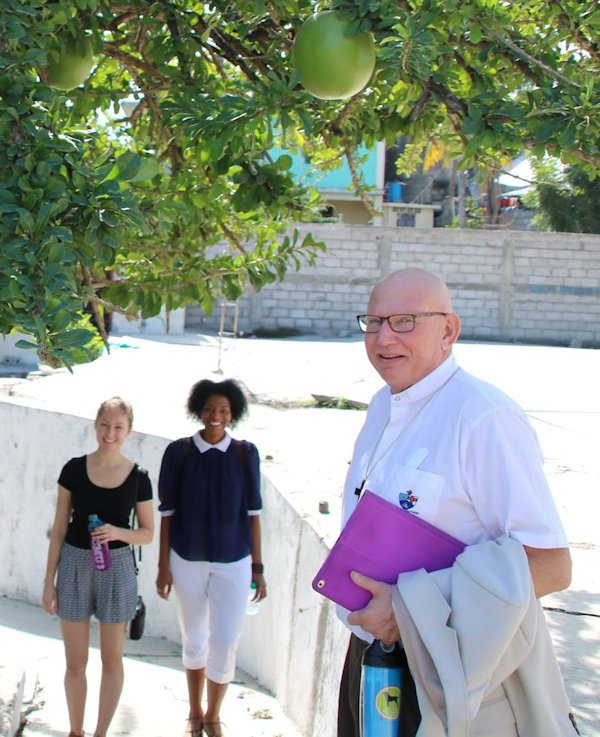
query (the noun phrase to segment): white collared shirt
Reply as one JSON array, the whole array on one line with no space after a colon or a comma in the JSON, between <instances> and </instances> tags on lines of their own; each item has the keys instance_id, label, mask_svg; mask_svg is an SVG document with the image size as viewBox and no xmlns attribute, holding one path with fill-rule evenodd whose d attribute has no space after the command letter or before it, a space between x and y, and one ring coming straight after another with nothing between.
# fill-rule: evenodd
<instances>
[{"instance_id":1,"label":"white collared shirt","mask_svg":"<svg viewBox=\"0 0 600 737\"><path fill-rule=\"evenodd\" d=\"M543 457L535 433L522 409L499 389L470 375L458 367L452 354L433 372L405 391L393 394L387 385L372 397L363 428L358 435L344 488L342 516L344 525L359 501L355 491L367 476L364 487L400 506L469 545L507 535L530 547L549 548L568 547L568 542L543 470ZM360 628L347 625L347 610L337 605L338 616L356 635L370 642L373 638Z\"/></svg>"},{"instance_id":2,"label":"white collared shirt","mask_svg":"<svg viewBox=\"0 0 600 737\"><path fill-rule=\"evenodd\" d=\"M393 395L388 385L374 395L363 427L357 439L344 490L343 524L356 506L355 490L367 475L366 488L401 506L468 544L496 538L505 533L528 546L544 548L566 547L568 543L543 470L543 458L535 433L522 409L499 389L470 375L458 367L452 354L434 371L409 389Z\"/></svg>"}]
</instances>

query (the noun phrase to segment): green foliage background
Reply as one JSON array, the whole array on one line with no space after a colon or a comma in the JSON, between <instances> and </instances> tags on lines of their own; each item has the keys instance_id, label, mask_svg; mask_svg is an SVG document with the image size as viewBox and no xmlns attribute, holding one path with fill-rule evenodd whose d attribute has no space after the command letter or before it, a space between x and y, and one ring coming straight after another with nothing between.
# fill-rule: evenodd
<instances>
[{"instance_id":1,"label":"green foliage background","mask_svg":"<svg viewBox=\"0 0 600 737\"><path fill-rule=\"evenodd\" d=\"M589 233L600 233L600 178L592 178L578 166L568 166L563 171L556 160L548 159L538 164L535 168L537 187L527 196L526 205L539 211L534 220L535 225L544 229L560 232Z\"/></svg>"},{"instance_id":2,"label":"green foliage background","mask_svg":"<svg viewBox=\"0 0 600 737\"><path fill-rule=\"evenodd\" d=\"M104 2L100 0L4 0L0 8L0 333L18 329L31 335L41 359L68 362L92 337L81 318L85 307L93 311L98 325L104 308L145 316L197 302L208 312L219 294L234 299L250 284L256 288L284 277L286 270L314 260L323 247L309 236L300 241L292 224L313 218L320 208L318 194L290 177L290 157L269 155L274 147L303 152L317 166L332 167L346 157L360 190L354 151L359 143L393 142L402 134L410 135L415 147L442 142L447 155L461 160L461 166L493 166L525 149L540 157L550 153L594 178L600 164L600 94L598 90L600 12L597 3L571 0L384 0L334 1L331 5L352 22L351 32L372 30L378 47L377 71L367 89L349 100L323 102L303 91L290 60L295 31L318 5L305 0L242 0L206 3L189 0ZM76 38L83 32L93 41L97 64L86 84L66 94L45 85L48 58L69 34Z\"/></svg>"}]
</instances>

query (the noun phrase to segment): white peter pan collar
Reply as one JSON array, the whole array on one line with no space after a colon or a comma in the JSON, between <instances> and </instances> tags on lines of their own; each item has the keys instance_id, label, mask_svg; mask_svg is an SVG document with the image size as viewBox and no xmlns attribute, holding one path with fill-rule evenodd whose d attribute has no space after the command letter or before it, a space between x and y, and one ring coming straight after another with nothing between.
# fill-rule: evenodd
<instances>
[{"instance_id":1,"label":"white peter pan collar","mask_svg":"<svg viewBox=\"0 0 600 737\"><path fill-rule=\"evenodd\" d=\"M196 432L193 436L194 443L200 452L203 453L211 449L216 449L222 452L226 452L231 442L232 438L226 433L223 439L214 445L207 442L201 437L200 432Z\"/></svg>"}]
</instances>

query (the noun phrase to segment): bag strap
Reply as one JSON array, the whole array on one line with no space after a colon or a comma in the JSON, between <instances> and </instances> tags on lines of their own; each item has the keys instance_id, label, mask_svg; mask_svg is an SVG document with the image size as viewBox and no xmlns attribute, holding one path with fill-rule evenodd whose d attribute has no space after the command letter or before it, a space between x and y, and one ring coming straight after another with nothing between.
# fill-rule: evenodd
<instances>
[{"instance_id":1,"label":"bag strap","mask_svg":"<svg viewBox=\"0 0 600 737\"><path fill-rule=\"evenodd\" d=\"M192 438L191 436L187 436L183 438L183 449L180 466L178 470L179 474L179 487L181 487L182 482L183 478L184 468L187 463L190 453Z\"/></svg>"},{"instance_id":2,"label":"bag strap","mask_svg":"<svg viewBox=\"0 0 600 737\"><path fill-rule=\"evenodd\" d=\"M187 463L190 453L192 438L191 436L187 436L183 438L183 449L179 466L177 470L178 490L180 495L183 482L184 469Z\"/></svg>"},{"instance_id":3,"label":"bag strap","mask_svg":"<svg viewBox=\"0 0 600 737\"><path fill-rule=\"evenodd\" d=\"M139 476L140 472L139 465L135 463L135 503L132 509L131 516L131 529L134 530L137 519L136 508L139 492ZM132 545L132 552L134 563L134 567L136 575L139 573L139 564L141 564L142 556L142 546L138 545L138 560L136 560L135 547L136 546Z\"/></svg>"},{"instance_id":4,"label":"bag strap","mask_svg":"<svg viewBox=\"0 0 600 737\"><path fill-rule=\"evenodd\" d=\"M242 470L243 476L245 480L245 491L243 496L246 514L249 506L248 498L249 490L251 486L251 471L246 444L241 440L233 439L232 441L235 445L238 457Z\"/></svg>"},{"instance_id":5,"label":"bag strap","mask_svg":"<svg viewBox=\"0 0 600 737\"><path fill-rule=\"evenodd\" d=\"M234 440L241 465L246 469L248 466L248 461L246 447L242 440Z\"/></svg>"}]
</instances>

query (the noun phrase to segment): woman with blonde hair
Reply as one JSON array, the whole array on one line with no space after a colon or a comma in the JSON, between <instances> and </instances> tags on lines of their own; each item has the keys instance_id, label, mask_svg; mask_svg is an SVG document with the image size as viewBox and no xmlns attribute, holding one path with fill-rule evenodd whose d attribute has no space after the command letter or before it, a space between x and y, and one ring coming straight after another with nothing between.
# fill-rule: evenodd
<instances>
[{"instance_id":1,"label":"woman with blonde hair","mask_svg":"<svg viewBox=\"0 0 600 737\"><path fill-rule=\"evenodd\" d=\"M86 674L90 637L90 621L93 613L99 623L99 635L102 666L98 714L94 737L105 737L119 701L124 679L122 658L127 623L134 617L137 600L137 584L132 545L144 545L151 542L153 534L152 488L147 472L121 453L122 447L132 428L133 415L131 404L118 397L113 397L100 404L95 423L98 446L92 453L69 460L62 469L58 482L58 499L50 540L42 601L46 612L59 616L66 657L65 690L70 723L69 737L80 737L83 733L87 687ZM109 562L103 570L97 570L92 557L92 542L107 547ZM89 517L96 515L102 522L93 532L89 530ZM130 527L131 512L135 509L138 523L136 530Z\"/></svg>"}]
</instances>

